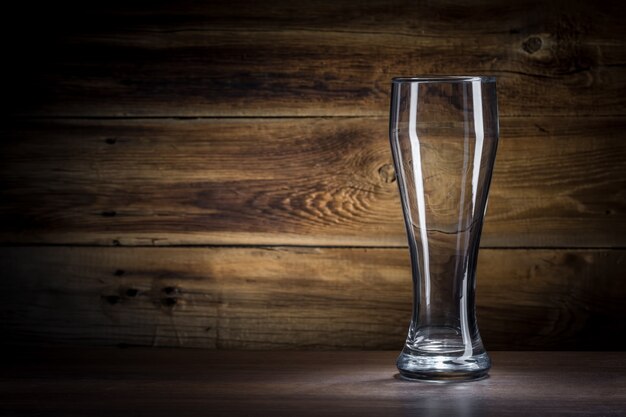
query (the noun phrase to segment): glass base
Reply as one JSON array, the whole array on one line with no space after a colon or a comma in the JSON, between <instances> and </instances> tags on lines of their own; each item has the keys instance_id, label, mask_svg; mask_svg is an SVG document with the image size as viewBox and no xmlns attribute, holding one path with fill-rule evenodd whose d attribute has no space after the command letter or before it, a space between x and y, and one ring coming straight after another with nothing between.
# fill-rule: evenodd
<instances>
[{"instance_id":1,"label":"glass base","mask_svg":"<svg viewBox=\"0 0 626 417\"><path fill-rule=\"evenodd\" d=\"M486 378L491 365L490 359L486 352L468 357L460 355L432 355L417 354L406 348L397 359L397 365L400 375L403 379L433 382L453 382L472 381Z\"/></svg>"}]
</instances>

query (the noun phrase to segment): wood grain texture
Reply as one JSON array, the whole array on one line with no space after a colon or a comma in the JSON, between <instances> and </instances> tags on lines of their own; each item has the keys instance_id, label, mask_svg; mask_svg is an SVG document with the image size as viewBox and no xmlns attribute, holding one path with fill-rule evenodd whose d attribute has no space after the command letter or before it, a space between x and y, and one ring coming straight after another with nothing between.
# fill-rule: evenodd
<instances>
[{"instance_id":1,"label":"wood grain texture","mask_svg":"<svg viewBox=\"0 0 626 417\"><path fill-rule=\"evenodd\" d=\"M407 249L292 248L280 247L254 248L102 248L25 247L1 249L0 267L4 275L13 278L4 283L0 298L0 319L3 342L110 344L193 347L216 349L396 349L402 346L411 312L411 281ZM626 330L625 288L623 270L626 263L626 250L509 250L482 250L479 258L477 295L478 320L487 349L571 349L613 350L626 348L620 335Z\"/></svg>"},{"instance_id":2,"label":"wood grain texture","mask_svg":"<svg viewBox=\"0 0 626 417\"><path fill-rule=\"evenodd\" d=\"M15 121L1 129L6 140L0 143L0 240L6 243L34 243L120 245L221 244L270 244L379 246L406 246L406 239L387 135L386 118L324 119L251 119L207 120L69 120ZM626 118L502 118L501 136L482 241L486 247L589 247L626 246Z\"/></svg>"},{"instance_id":3,"label":"wood grain texture","mask_svg":"<svg viewBox=\"0 0 626 417\"><path fill-rule=\"evenodd\" d=\"M186 116L387 115L390 78L399 75L467 73L499 76L499 98L503 116L588 115L623 115L626 108L626 90L623 9L619 1L523 1L513 5L495 0L425 2L418 4L405 0L347 1L313 1L295 7L292 1L274 1L270 6L248 0L223 3L161 2L146 8L111 1L99 6L65 8L56 4L41 8L10 12L3 32L10 73L5 91L12 113L51 116ZM13 41L16 31L23 35L18 45Z\"/></svg>"},{"instance_id":4,"label":"wood grain texture","mask_svg":"<svg viewBox=\"0 0 626 417\"><path fill-rule=\"evenodd\" d=\"M479 320L488 349L625 349L614 333L624 333L624 250L626 243L626 33L621 1L525 1L509 4L493 0L410 1L406 0L314 0L301 4L291 1L155 2L148 7L113 0L79 5L61 2L35 7L28 3L6 5L0 35L5 71L0 133L0 327L7 342L113 344L204 347L214 349L309 349L398 348L404 339L410 310L408 254L387 137L389 80L396 75L469 73L497 75L502 134L483 239L479 274ZM211 245L270 245L274 247L220 248ZM210 245L190 248L152 248L178 245Z\"/></svg>"},{"instance_id":5,"label":"wood grain texture","mask_svg":"<svg viewBox=\"0 0 626 417\"><path fill-rule=\"evenodd\" d=\"M493 366L488 379L469 383L445 385L407 382L397 378L394 363L398 352L214 352L166 349L60 349L20 352L11 356L3 355L0 382L1 409L8 415L86 416L106 416L131 413L137 416L194 416L206 414L213 416L327 416L461 416L465 417L562 416L574 415L616 417L625 415L626 402L626 352L492 352Z\"/></svg>"}]
</instances>

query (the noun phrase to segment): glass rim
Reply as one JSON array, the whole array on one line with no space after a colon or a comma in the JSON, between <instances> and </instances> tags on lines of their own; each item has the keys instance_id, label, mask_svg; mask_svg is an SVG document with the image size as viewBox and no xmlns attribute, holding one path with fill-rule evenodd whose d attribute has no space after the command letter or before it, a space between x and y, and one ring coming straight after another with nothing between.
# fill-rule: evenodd
<instances>
[{"instance_id":1,"label":"glass rim","mask_svg":"<svg viewBox=\"0 0 626 417\"><path fill-rule=\"evenodd\" d=\"M471 75L467 76L449 75L444 76L432 76L394 77L392 79L392 83L444 83L467 82L474 82L478 81L483 82L493 82L497 81L495 76L476 75L478 76Z\"/></svg>"}]
</instances>

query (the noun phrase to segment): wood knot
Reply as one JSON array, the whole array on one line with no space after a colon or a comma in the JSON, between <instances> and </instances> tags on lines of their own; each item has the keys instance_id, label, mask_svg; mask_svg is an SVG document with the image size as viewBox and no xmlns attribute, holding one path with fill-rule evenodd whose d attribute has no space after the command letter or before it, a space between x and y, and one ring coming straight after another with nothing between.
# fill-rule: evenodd
<instances>
[{"instance_id":1,"label":"wood knot","mask_svg":"<svg viewBox=\"0 0 626 417\"><path fill-rule=\"evenodd\" d=\"M530 54L532 54L538 51L542 46L542 42L541 38L534 36L532 36L522 43L522 46L523 50Z\"/></svg>"},{"instance_id":2,"label":"wood knot","mask_svg":"<svg viewBox=\"0 0 626 417\"><path fill-rule=\"evenodd\" d=\"M386 163L379 168L378 172L383 182L387 183L391 183L395 182L396 178L395 172L394 168L392 164Z\"/></svg>"},{"instance_id":3,"label":"wood knot","mask_svg":"<svg viewBox=\"0 0 626 417\"><path fill-rule=\"evenodd\" d=\"M105 138L105 143L108 143L106 144L112 145L116 143L117 141L117 139L115 138L107 138L106 140Z\"/></svg>"},{"instance_id":4,"label":"wood knot","mask_svg":"<svg viewBox=\"0 0 626 417\"><path fill-rule=\"evenodd\" d=\"M101 212L101 215L104 217L115 217L117 215L116 211L112 210L108 210L110 211L105 211Z\"/></svg>"}]
</instances>

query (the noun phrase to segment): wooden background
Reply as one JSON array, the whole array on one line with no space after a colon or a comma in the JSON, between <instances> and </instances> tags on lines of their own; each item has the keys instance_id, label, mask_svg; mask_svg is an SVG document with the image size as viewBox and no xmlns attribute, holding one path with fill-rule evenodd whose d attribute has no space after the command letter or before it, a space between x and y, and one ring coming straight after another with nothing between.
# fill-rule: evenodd
<instances>
[{"instance_id":1,"label":"wooden background","mask_svg":"<svg viewBox=\"0 0 626 417\"><path fill-rule=\"evenodd\" d=\"M498 77L501 136L478 268L478 318L487 349L625 349L619 334L626 332L626 20L620 2L592 1L386 1L286 1L262 2L234 0L227 2L156 2L147 8L116 4L12 9L1 31L5 70L0 177L0 327L4 343L120 344L238 349L401 349L411 310L409 258L387 136L390 78L399 75L436 74L490 74Z\"/></svg>"}]
</instances>

